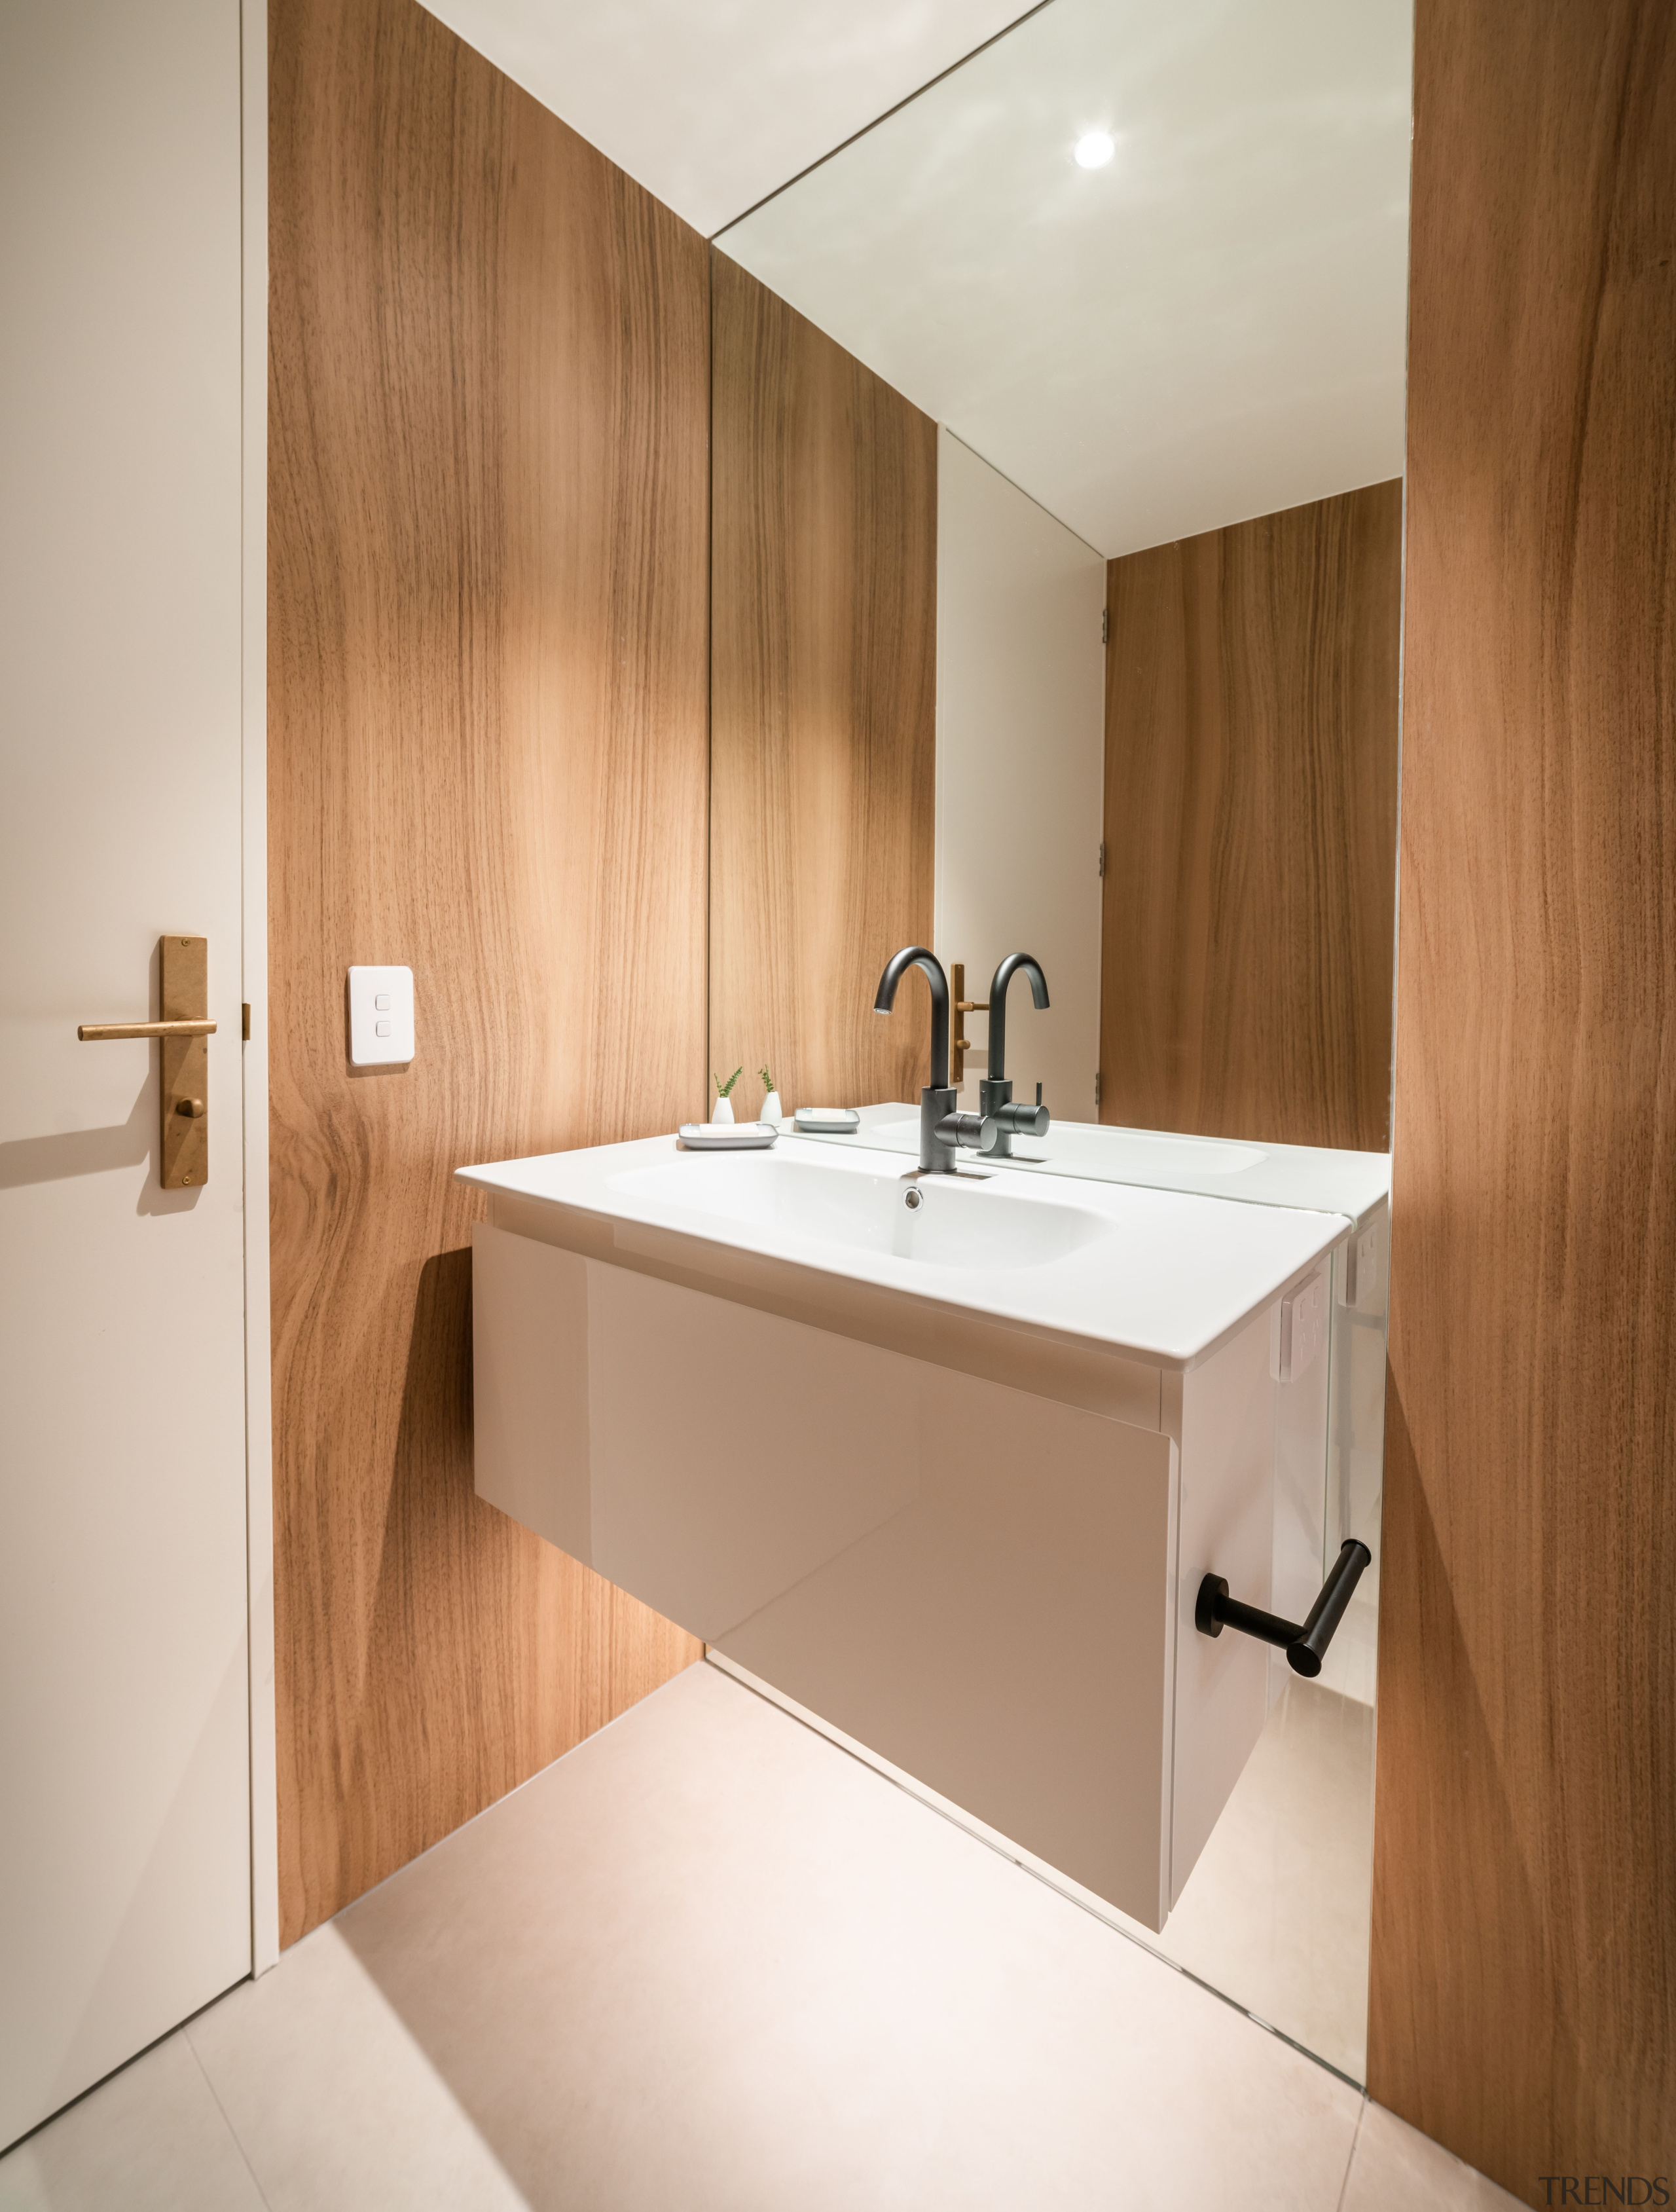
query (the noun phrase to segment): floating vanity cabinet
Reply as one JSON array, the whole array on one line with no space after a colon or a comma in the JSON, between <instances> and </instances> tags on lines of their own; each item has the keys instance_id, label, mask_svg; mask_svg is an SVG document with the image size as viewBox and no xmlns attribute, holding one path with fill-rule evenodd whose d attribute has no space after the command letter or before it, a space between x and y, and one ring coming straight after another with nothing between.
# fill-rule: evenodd
<instances>
[{"instance_id":1,"label":"floating vanity cabinet","mask_svg":"<svg viewBox=\"0 0 1676 2212\"><path fill-rule=\"evenodd\" d=\"M1282 1381L1281 1304L1313 1285L1324 1313L1330 1251L1348 1230L1337 1216L1113 1186L975 1176L916 1181L888 1155L781 1144L772 1154L687 1155L656 1139L464 1172L491 1194L473 1256L477 1489L483 1498L704 1639L728 1660L1152 1929L1161 1928L1260 1734L1271 1700L1268 1650L1240 1636L1197 1633L1193 1599L1207 1570L1260 1607L1275 1597L1277 1466L1326 1471L1327 1358Z\"/></svg>"}]
</instances>

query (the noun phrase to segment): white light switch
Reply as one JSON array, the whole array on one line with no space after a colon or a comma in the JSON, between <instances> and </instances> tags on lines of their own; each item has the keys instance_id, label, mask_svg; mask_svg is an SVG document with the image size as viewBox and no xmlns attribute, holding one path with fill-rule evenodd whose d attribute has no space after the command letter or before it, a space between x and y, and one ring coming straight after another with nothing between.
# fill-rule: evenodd
<instances>
[{"instance_id":1,"label":"white light switch","mask_svg":"<svg viewBox=\"0 0 1676 2212\"><path fill-rule=\"evenodd\" d=\"M348 970L351 1065L359 1066L410 1063L415 1056L414 991L411 969L392 966L353 966Z\"/></svg>"}]
</instances>

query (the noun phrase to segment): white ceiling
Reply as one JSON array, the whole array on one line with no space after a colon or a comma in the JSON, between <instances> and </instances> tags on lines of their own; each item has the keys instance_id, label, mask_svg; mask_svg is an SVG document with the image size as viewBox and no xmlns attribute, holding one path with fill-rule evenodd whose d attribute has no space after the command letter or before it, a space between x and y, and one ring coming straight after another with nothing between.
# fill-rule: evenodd
<instances>
[{"instance_id":1,"label":"white ceiling","mask_svg":"<svg viewBox=\"0 0 1676 2212\"><path fill-rule=\"evenodd\" d=\"M1403 470L1412 12L1405 0L1056 0L726 234L721 246L1103 553L1120 554L1396 476ZM1092 128L1117 138L1117 157L1103 170L1078 169L1070 149Z\"/></svg>"},{"instance_id":2,"label":"white ceiling","mask_svg":"<svg viewBox=\"0 0 1676 2212\"><path fill-rule=\"evenodd\" d=\"M426 0L431 12L699 230L709 236L1026 12L1033 0Z\"/></svg>"}]
</instances>

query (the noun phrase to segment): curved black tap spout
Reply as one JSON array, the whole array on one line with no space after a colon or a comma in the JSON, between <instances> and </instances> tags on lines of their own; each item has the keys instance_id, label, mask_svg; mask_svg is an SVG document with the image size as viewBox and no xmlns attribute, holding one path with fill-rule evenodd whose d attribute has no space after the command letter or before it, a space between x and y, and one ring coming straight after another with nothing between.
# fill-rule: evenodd
<instances>
[{"instance_id":1,"label":"curved black tap spout","mask_svg":"<svg viewBox=\"0 0 1676 2212\"><path fill-rule=\"evenodd\" d=\"M899 983L908 969L918 964L926 975L932 995L931 1088L944 1091L949 1085L950 997L944 970L934 953L921 946L908 946L894 955L883 972L874 1002L874 1012L884 1015L891 1012Z\"/></svg>"},{"instance_id":2,"label":"curved black tap spout","mask_svg":"<svg viewBox=\"0 0 1676 2212\"><path fill-rule=\"evenodd\" d=\"M1020 952L1005 957L997 968L990 989L987 1074L980 1085L981 1111L986 1120L994 1122L996 1133L992 1150L996 1158L1011 1158L1013 1135L1044 1136L1050 1124L1049 1110L1041 1103L1041 1085L1037 1086L1035 1106L1013 1104L1012 1085L1005 1073L1006 1000L1009 984L1020 970L1029 977L1035 1008L1042 1012L1049 1006L1048 987L1041 965L1031 955Z\"/></svg>"},{"instance_id":3,"label":"curved black tap spout","mask_svg":"<svg viewBox=\"0 0 1676 2212\"><path fill-rule=\"evenodd\" d=\"M921 1091L919 1174L955 1173L958 1151L961 1147L987 1152L992 1149L999 1132L986 1116L958 1113L958 1092L949 1085L950 998L944 972L934 953L918 945L906 947L891 958L883 973L874 1003L875 1012L890 1014L902 976L913 966L921 967L930 985L932 1002L931 1081Z\"/></svg>"},{"instance_id":4,"label":"curved black tap spout","mask_svg":"<svg viewBox=\"0 0 1676 2212\"><path fill-rule=\"evenodd\" d=\"M1029 954L1020 952L1006 956L997 967L990 989L987 1074L993 1081L1005 1079L1006 994L1014 975L1022 970L1029 977L1035 1009L1044 1012L1050 1006L1048 988L1041 964Z\"/></svg>"}]
</instances>

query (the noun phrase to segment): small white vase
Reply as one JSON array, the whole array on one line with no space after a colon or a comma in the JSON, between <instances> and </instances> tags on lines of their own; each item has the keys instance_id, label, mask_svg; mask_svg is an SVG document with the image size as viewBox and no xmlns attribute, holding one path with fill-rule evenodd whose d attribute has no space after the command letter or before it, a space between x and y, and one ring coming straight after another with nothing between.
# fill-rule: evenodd
<instances>
[{"instance_id":1,"label":"small white vase","mask_svg":"<svg viewBox=\"0 0 1676 2212\"><path fill-rule=\"evenodd\" d=\"M781 1103L777 1091L771 1091L765 1097L759 1118L765 1122L777 1124L784 1118Z\"/></svg>"},{"instance_id":2,"label":"small white vase","mask_svg":"<svg viewBox=\"0 0 1676 2212\"><path fill-rule=\"evenodd\" d=\"M734 1122L735 1117L731 1100L727 1096L719 1096L714 1103L711 1116L712 1124L731 1124Z\"/></svg>"}]
</instances>

